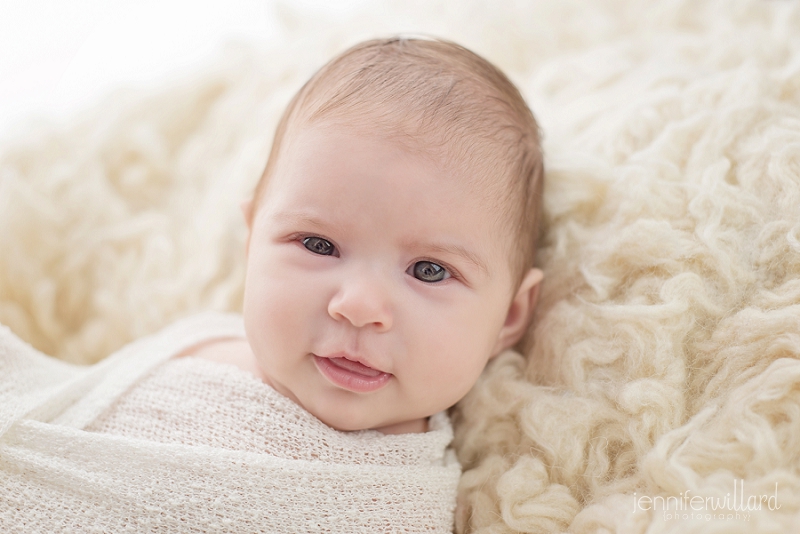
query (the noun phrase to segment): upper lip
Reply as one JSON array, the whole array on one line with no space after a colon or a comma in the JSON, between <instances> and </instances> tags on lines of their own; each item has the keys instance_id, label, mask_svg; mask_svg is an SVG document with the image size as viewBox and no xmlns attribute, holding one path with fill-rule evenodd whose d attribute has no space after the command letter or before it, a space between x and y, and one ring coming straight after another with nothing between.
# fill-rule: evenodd
<instances>
[{"instance_id":1,"label":"upper lip","mask_svg":"<svg viewBox=\"0 0 800 534\"><path fill-rule=\"evenodd\" d=\"M343 358L355 362L359 363L365 366L378 371L386 373L387 372L377 367L368 361L367 359L360 356L352 355L343 351L322 355L318 355L319 357L331 359L332 358Z\"/></svg>"}]
</instances>

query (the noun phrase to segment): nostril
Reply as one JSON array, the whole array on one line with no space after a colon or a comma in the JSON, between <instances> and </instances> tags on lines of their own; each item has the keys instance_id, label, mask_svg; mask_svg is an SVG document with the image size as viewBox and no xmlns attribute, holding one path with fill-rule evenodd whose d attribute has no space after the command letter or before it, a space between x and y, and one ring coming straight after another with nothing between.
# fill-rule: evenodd
<instances>
[{"instance_id":1,"label":"nostril","mask_svg":"<svg viewBox=\"0 0 800 534\"><path fill-rule=\"evenodd\" d=\"M352 288L338 292L328 303L328 314L337 321L346 321L356 327L361 328L371 325L380 329L386 329L391 327L391 312L388 300L375 291L358 290Z\"/></svg>"}]
</instances>

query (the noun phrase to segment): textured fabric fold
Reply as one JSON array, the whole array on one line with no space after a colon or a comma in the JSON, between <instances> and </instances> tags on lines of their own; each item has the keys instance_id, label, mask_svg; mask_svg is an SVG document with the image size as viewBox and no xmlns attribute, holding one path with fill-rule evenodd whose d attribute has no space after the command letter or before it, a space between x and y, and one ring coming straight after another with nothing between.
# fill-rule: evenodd
<instances>
[{"instance_id":1,"label":"textured fabric fold","mask_svg":"<svg viewBox=\"0 0 800 534\"><path fill-rule=\"evenodd\" d=\"M234 368L190 358L168 361L171 356L205 339L243 335L239 316L206 314L181 321L157 334L127 346L94 367L78 367L51 359L18 340L8 329L0 329L0 403L4 432L0 439L0 531L209 532L451 532L460 467L451 450L444 450L453 433L445 414L434 415L428 434L387 437L373 431L342 433L329 428L265 385ZM175 378L169 371L186 372L192 366L200 371L187 373L188 380L217 375L232 388L245 384L263 396L251 399L260 402L266 399L309 425L299 443L306 455L245 448L232 430L230 443L210 445L197 442L190 444L134 436L151 425L142 418L139 429L128 426L128 435L115 434L112 422L130 408L137 391L158 392L159 380ZM307 452L315 437L321 438L317 446L340 451L322 459ZM404 450L408 446L420 446L427 442L434 444L416 455ZM151 416L152 401L138 407L143 418ZM231 412L221 409L216 425L224 425ZM242 421L230 420L233 430ZM373 462L363 459L371 452Z\"/></svg>"}]
</instances>

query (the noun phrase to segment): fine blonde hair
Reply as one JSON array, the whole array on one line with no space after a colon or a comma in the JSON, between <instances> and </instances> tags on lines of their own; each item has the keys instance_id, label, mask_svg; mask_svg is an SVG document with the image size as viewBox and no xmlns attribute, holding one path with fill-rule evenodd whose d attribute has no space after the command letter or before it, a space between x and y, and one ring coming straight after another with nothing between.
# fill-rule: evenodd
<instances>
[{"instance_id":1,"label":"fine blonde hair","mask_svg":"<svg viewBox=\"0 0 800 534\"><path fill-rule=\"evenodd\" d=\"M510 257L512 274L517 282L534 263L539 224L543 179L543 165L538 124L517 88L498 68L466 48L446 40L395 37L362 42L335 57L312 76L291 100L277 127L268 161L254 194L254 208L262 196L281 153L282 145L292 131L325 119L380 131L416 149L444 156L451 163L477 169L481 184L490 186L498 218L505 222L514 239Z\"/></svg>"}]
</instances>

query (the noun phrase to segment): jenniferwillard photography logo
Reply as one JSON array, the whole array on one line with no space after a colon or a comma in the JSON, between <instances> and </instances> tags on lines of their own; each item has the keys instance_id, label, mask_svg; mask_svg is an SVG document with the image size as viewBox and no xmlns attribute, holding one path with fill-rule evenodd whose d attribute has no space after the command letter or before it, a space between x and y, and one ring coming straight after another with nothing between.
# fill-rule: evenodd
<instances>
[{"instance_id":1,"label":"jenniferwillard photography logo","mask_svg":"<svg viewBox=\"0 0 800 534\"><path fill-rule=\"evenodd\" d=\"M690 490L683 492L678 496L657 496L653 497L633 494L633 513L648 512L661 513L665 521L682 519L687 520L691 519L718 520L732 520L749 521L752 513L763 509L776 510L781 507L778 501L778 486L776 482L774 494L746 495L744 489L744 479L733 481L733 491L723 496L708 496L692 495Z\"/></svg>"}]
</instances>

